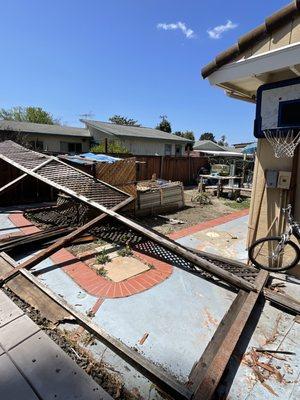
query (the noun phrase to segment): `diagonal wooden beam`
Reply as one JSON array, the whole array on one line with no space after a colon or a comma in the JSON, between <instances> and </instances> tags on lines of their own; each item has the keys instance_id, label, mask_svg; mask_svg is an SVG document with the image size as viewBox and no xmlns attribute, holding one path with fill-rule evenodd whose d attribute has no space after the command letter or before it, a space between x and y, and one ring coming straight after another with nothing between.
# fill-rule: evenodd
<instances>
[{"instance_id":1,"label":"diagonal wooden beam","mask_svg":"<svg viewBox=\"0 0 300 400\"><path fill-rule=\"evenodd\" d=\"M70 315L74 317L78 322L82 326L89 332L114 352L140 372L152 382L167 393L174 399L182 399L189 400L192 394L191 391L162 369L146 359L145 357L116 338L112 336L103 329L94 323L93 323L91 319L71 306L62 298L53 292L27 270L21 269L20 273L48 296L50 301L52 300L66 311ZM18 268L13 261L4 253L0 253L0 260L2 258L8 263L16 268Z\"/></svg>"},{"instance_id":2,"label":"diagonal wooden beam","mask_svg":"<svg viewBox=\"0 0 300 400\"><path fill-rule=\"evenodd\" d=\"M2 194L15 185L21 181L29 175L26 173L25 173L18 177L14 180L5 185L0 188L0 195ZM32 170L34 172L38 171L38 170L52 161L52 158L51 158L49 159L48 159L44 162Z\"/></svg>"},{"instance_id":3,"label":"diagonal wooden beam","mask_svg":"<svg viewBox=\"0 0 300 400\"><path fill-rule=\"evenodd\" d=\"M5 275L0 278L0 287L7 282L13 278L18 274L20 270L25 269L29 269L36 265L59 250L67 245L80 236L88 230L94 227L107 217L107 214L103 213L95 218L84 225L78 228L66 236L60 239L53 244L48 247L17 266L13 271L9 272ZM121 209L132 201L132 198L127 199L113 208L116 210Z\"/></svg>"},{"instance_id":4,"label":"diagonal wooden beam","mask_svg":"<svg viewBox=\"0 0 300 400\"><path fill-rule=\"evenodd\" d=\"M0 158L20 169L32 176L69 195L109 215L134 230L149 238L158 244L180 256L202 269L230 284L238 288L250 291L255 291L256 289L252 284L245 280L236 276L235 275L192 253L182 246L177 243L154 231L146 228L127 218L119 214L114 209L108 209L102 205L59 184L53 181L27 169L3 155L0 153Z\"/></svg>"},{"instance_id":5,"label":"diagonal wooden beam","mask_svg":"<svg viewBox=\"0 0 300 400\"><path fill-rule=\"evenodd\" d=\"M216 390L227 365L250 317L257 303L259 297L262 293L264 287L269 277L268 272L261 270L256 279L257 292L250 292L245 295L242 291L238 294L236 303L234 302L231 307L230 312L225 315L213 337L200 359L198 368L196 367L191 376L194 391L193 400L209 400L214 398L214 394ZM201 366L204 366L203 371Z\"/></svg>"}]
</instances>

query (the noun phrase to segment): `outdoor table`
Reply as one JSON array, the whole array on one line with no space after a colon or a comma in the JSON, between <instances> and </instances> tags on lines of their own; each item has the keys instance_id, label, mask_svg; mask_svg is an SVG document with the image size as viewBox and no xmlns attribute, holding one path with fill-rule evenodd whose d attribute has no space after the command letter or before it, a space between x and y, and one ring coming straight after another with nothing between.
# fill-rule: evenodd
<instances>
[{"instance_id":1,"label":"outdoor table","mask_svg":"<svg viewBox=\"0 0 300 400\"><path fill-rule=\"evenodd\" d=\"M211 175L207 175L201 174L200 176L199 174L200 180L200 186L202 191L203 183L203 179L214 179L218 181L217 186L217 198L219 198L223 187L225 182L227 181L229 182L229 186L232 186L233 189L234 187L234 180L238 180L239 182L238 181L239 188L241 185L242 176L231 176Z\"/></svg>"}]
</instances>

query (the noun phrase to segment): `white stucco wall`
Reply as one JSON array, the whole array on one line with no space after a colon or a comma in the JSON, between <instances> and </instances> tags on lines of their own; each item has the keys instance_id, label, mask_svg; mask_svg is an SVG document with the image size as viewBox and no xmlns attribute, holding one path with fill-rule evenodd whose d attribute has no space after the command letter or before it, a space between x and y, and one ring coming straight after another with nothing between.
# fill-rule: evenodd
<instances>
[{"instance_id":1,"label":"white stucco wall","mask_svg":"<svg viewBox=\"0 0 300 400\"><path fill-rule=\"evenodd\" d=\"M90 148L90 142L89 138L82 138L69 136L51 135L33 135L29 134L31 135L27 135L27 140L30 141L38 141L36 140L43 142L43 150L51 152L60 152L62 151L61 146L61 142L70 143L81 143L82 145L82 152L88 152Z\"/></svg>"},{"instance_id":2,"label":"white stucco wall","mask_svg":"<svg viewBox=\"0 0 300 400\"><path fill-rule=\"evenodd\" d=\"M175 148L177 144L171 141L163 140L148 140L137 138L129 138L118 140L128 151L134 155L165 155L165 145L171 145L171 155L175 157ZM93 138L97 142L102 142L106 138L109 140L117 140L115 136L105 134L96 129L89 127L90 132ZM177 143L181 148L181 155L184 155L185 149L185 143Z\"/></svg>"},{"instance_id":3,"label":"white stucco wall","mask_svg":"<svg viewBox=\"0 0 300 400\"><path fill-rule=\"evenodd\" d=\"M171 155L175 156L175 144L171 142L165 141L161 141L133 139L127 139L120 142L134 155L165 155L165 145L171 145ZM185 146L180 144L181 148L181 153L183 156Z\"/></svg>"}]
</instances>

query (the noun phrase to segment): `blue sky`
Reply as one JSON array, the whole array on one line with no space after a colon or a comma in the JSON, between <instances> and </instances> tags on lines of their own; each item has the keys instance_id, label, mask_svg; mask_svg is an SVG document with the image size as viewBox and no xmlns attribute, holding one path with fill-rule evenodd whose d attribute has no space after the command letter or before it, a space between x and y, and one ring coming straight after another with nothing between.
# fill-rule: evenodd
<instances>
[{"instance_id":1,"label":"blue sky","mask_svg":"<svg viewBox=\"0 0 300 400\"><path fill-rule=\"evenodd\" d=\"M106 121L112 114L120 114L136 119L145 126L155 126L162 114L167 115L172 124L172 130L193 130L197 138L204 131L214 132L217 137L225 133L230 143L252 139L254 105L230 99L219 89L212 87L200 77L200 69L220 52L235 42L237 38L262 22L265 17L287 4L287 0L241 2L237 0L84 0L10 0L1 2L1 21L0 28L1 42L0 107L36 105L43 107L66 124L80 126L79 115L91 112L94 119ZM212 30L218 26L225 26L229 29L219 35L220 29Z\"/></svg>"}]
</instances>

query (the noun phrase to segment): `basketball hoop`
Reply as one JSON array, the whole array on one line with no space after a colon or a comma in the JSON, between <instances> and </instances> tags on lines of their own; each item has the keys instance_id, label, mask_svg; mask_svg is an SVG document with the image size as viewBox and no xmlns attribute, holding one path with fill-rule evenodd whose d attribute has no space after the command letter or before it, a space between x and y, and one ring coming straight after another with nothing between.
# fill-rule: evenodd
<instances>
[{"instance_id":1,"label":"basketball hoop","mask_svg":"<svg viewBox=\"0 0 300 400\"><path fill-rule=\"evenodd\" d=\"M272 146L274 151L275 158L293 158L295 150L297 146L300 142L300 129L296 135L293 129L286 130L282 129L276 129L272 130L265 130L264 133L266 138Z\"/></svg>"}]
</instances>

